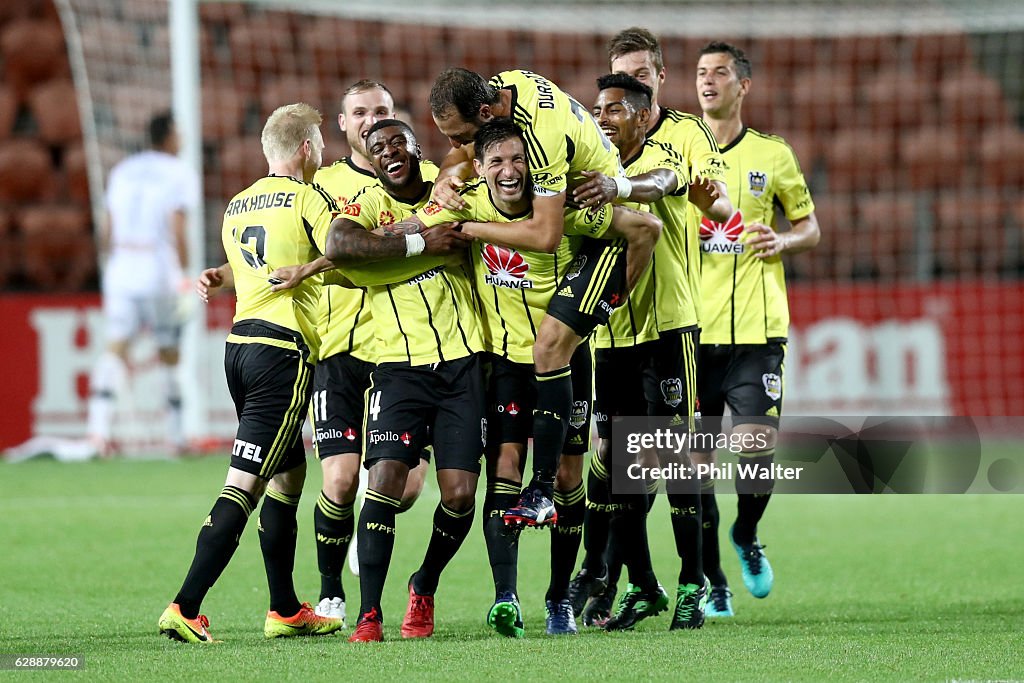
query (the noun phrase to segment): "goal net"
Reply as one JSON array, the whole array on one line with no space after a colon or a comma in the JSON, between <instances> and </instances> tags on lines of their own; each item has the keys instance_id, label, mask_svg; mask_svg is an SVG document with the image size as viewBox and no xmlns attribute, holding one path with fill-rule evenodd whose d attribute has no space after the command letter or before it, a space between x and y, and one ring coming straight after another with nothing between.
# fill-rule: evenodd
<instances>
[{"instance_id":1,"label":"goal net","mask_svg":"<svg viewBox=\"0 0 1024 683\"><path fill-rule=\"evenodd\" d=\"M612 34L633 24L648 27L662 39L667 78L660 95L664 105L697 112L693 73L699 48L710 39L725 39L745 49L753 61L753 84L743 110L749 126L781 135L795 148L812 190L823 237L817 250L786 259L793 323L786 366L787 413L1024 415L1023 195L1024 179L1024 4L954 0L913 3L833 2L727 3L608 1L491 3L430 0L380 0L376 2L181 2L196 19L193 37L174 52L198 60L195 81L174 89L170 8L164 0L58 0L68 40L97 199L111 165L140 145L144 124L153 112L171 105L172 92L195 93L202 123L182 136L195 144L204 182L205 210L196 227L205 247L206 266L221 263L220 216L227 199L266 171L258 136L265 117L281 103L306 100L325 114L326 163L348 152L334 121L343 89L362 77L381 79L410 114L427 157L440 160L447 146L430 119L426 98L435 75L446 66L463 66L488 75L507 68L527 68L546 75L585 104L594 101L596 77L608 71L605 45ZM235 420L218 365L233 303L226 297L209 306L188 371L206 404L195 428L199 436L229 437Z\"/></svg>"}]
</instances>

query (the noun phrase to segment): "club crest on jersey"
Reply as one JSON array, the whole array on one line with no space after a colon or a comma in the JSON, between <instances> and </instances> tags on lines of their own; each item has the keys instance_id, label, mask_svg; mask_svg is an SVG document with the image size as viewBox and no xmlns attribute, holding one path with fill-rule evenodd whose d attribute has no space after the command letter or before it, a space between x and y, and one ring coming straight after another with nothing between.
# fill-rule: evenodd
<instances>
[{"instance_id":1,"label":"club crest on jersey","mask_svg":"<svg viewBox=\"0 0 1024 683\"><path fill-rule=\"evenodd\" d=\"M578 400L573 402L573 405L570 412L569 423L574 429L579 429L585 424L589 405L587 401L582 401Z\"/></svg>"},{"instance_id":2,"label":"club crest on jersey","mask_svg":"<svg viewBox=\"0 0 1024 683\"><path fill-rule=\"evenodd\" d=\"M357 203L351 203L343 206L342 209L342 213L346 215L356 217L360 215L361 211L361 205Z\"/></svg>"},{"instance_id":3,"label":"club crest on jersey","mask_svg":"<svg viewBox=\"0 0 1024 683\"><path fill-rule=\"evenodd\" d=\"M780 376L774 373L766 373L762 375L762 380L766 395L774 401L780 399L782 392L782 384Z\"/></svg>"},{"instance_id":4,"label":"club crest on jersey","mask_svg":"<svg viewBox=\"0 0 1024 683\"><path fill-rule=\"evenodd\" d=\"M748 171L749 191L753 197L758 198L762 196L767 186L767 176L764 172L756 171Z\"/></svg>"},{"instance_id":5,"label":"club crest on jersey","mask_svg":"<svg viewBox=\"0 0 1024 683\"><path fill-rule=\"evenodd\" d=\"M390 225L395 222L395 216L390 210L384 210L380 212L378 219L378 225L382 227Z\"/></svg>"},{"instance_id":6,"label":"club crest on jersey","mask_svg":"<svg viewBox=\"0 0 1024 683\"><path fill-rule=\"evenodd\" d=\"M661 381L660 388L664 402L671 407L676 408L682 401L682 386L679 378L669 378Z\"/></svg>"},{"instance_id":7,"label":"club crest on jersey","mask_svg":"<svg viewBox=\"0 0 1024 683\"><path fill-rule=\"evenodd\" d=\"M422 209L423 213L427 215L435 215L441 212L443 207L434 200L430 200Z\"/></svg>"},{"instance_id":8,"label":"club crest on jersey","mask_svg":"<svg viewBox=\"0 0 1024 683\"><path fill-rule=\"evenodd\" d=\"M565 280L572 280L578 277L585 266L587 262L587 256L584 254L579 254L570 265L568 270L565 275Z\"/></svg>"},{"instance_id":9,"label":"club crest on jersey","mask_svg":"<svg viewBox=\"0 0 1024 683\"><path fill-rule=\"evenodd\" d=\"M485 276L485 284L512 289L532 289L534 285L533 281L525 276L529 273L529 265L521 254L515 250L490 244L484 244L481 250L481 258L488 272Z\"/></svg>"},{"instance_id":10,"label":"club crest on jersey","mask_svg":"<svg viewBox=\"0 0 1024 683\"><path fill-rule=\"evenodd\" d=\"M743 233L744 227L742 214L737 210L725 223L719 223L702 215L699 235L701 242L701 250L706 253L729 254L743 254L745 245L739 240Z\"/></svg>"}]
</instances>

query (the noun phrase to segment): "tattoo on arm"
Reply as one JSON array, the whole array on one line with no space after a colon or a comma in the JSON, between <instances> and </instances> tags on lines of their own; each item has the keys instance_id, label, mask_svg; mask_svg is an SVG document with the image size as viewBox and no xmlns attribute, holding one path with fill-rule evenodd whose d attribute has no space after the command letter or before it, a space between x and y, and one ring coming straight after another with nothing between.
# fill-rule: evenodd
<instances>
[{"instance_id":1,"label":"tattoo on arm","mask_svg":"<svg viewBox=\"0 0 1024 683\"><path fill-rule=\"evenodd\" d=\"M420 224L412 221L403 221L382 227L384 236L391 237L402 237L406 235L420 233L424 227Z\"/></svg>"},{"instance_id":2,"label":"tattoo on arm","mask_svg":"<svg viewBox=\"0 0 1024 683\"><path fill-rule=\"evenodd\" d=\"M334 264L339 266L347 264L364 263L395 258L404 258L406 254L406 246L404 241L373 234L360 226L344 219L336 219L328 237L326 255Z\"/></svg>"}]
</instances>

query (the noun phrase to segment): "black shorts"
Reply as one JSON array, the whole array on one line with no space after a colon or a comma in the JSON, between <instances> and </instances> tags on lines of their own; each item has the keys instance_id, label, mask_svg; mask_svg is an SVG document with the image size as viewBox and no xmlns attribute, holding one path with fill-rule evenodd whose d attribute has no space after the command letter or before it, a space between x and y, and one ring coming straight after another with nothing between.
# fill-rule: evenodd
<instances>
[{"instance_id":1,"label":"black shorts","mask_svg":"<svg viewBox=\"0 0 1024 683\"><path fill-rule=\"evenodd\" d=\"M698 357L698 407L701 417L701 431L717 435L721 428L721 420L727 403L732 414L732 424L763 424L778 428L782 408L784 359L786 347L785 342L777 341L764 344L738 345L700 345Z\"/></svg>"},{"instance_id":2,"label":"black shorts","mask_svg":"<svg viewBox=\"0 0 1024 683\"><path fill-rule=\"evenodd\" d=\"M411 366L406 363L379 363L372 375L367 395L364 422L364 464L368 469L378 459L393 459L405 462L412 468L418 464L424 446L432 443L436 469L457 469L480 473L480 461L487 438L484 380L481 354L475 354L458 360L442 362L435 365Z\"/></svg>"},{"instance_id":3,"label":"black shorts","mask_svg":"<svg viewBox=\"0 0 1024 683\"><path fill-rule=\"evenodd\" d=\"M694 329L663 333L658 339L635 346L596 350L595 361L596 408L598 436L604 439L611 439L611 419L616 416L643 416L683 417L690 423L695 413L697 351L699 331Z\"/></svg>"},{"instance_id":4,"label":"black shorts","mask_svg":"<svg viewBox=\"0 0 1024 683\"><path fill-rule=\"evenodd\" d=\"M487 392L489 446L495 448L503 443L526 444L532 435L533 425L533 413L536 403L536 386L533 366L514 362L499 356L490 355L490 369ZM573 395L573 404L569 419L569 426L562 452L567 455L582 455L590 449L590 427L592 383L592 365L589 345L585 343L579 345L571 360Z\"/></svg>"},{"instance_id":5,"label":"black shorts","mask_svg":"<svg viewBox=\"0 0 1024 683\"><path fill-rule=\"evenodd\" d=\"M547 313L568 326L580 337L585 338L600 324L606 324L613 310L626 299L626 241L621 239L607 240L584 238L581 248L558 284L547 308Z\"/></svg>"},{"instance_id":6,"label":"black shorts","mask_svg":"<svg viewBox=\"0 0 1024 683\"><path fill-rule=\"evenodd\" d=\"M314 372L314 386L310 412L314 431L314 451L320 459L340 454L361 453L365 393L370 385L370 380L375 364L357 358L347 353L339 353L319 361Z\"/></svg>"},{"instance_id":7,"label":"black shorts","mask_svg":"<svg viewBox=\"0 0 1024 683\"><path fill-rule=\"evenodd\" d=\"M309 362L309 349L298 334L265 322L243 321L233 326L226 345L224 364L228 387L235 406L239 424L232 450L231 466L267 480L277 474L295 468L305 460L301 429L312 391L313 367Z\"/></svg>"}]
</instances>

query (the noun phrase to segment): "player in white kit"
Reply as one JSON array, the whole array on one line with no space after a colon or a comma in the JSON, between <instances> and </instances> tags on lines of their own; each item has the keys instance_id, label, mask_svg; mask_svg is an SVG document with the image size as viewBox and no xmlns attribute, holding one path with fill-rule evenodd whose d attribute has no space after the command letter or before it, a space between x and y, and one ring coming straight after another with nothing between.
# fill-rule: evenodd
<instances>
[{"instance_id":1,"label":"player in white kit","mask_svg":"<svg viewBox=\"0 0 1024 683\"><path fill-rule=\"evenodd\" d=\"M181 399L177 370L180 336L183 320L179 307L179 293L189 291L186 225L188 211L199 205L199 181L193 170L177 157L178 137L170 112L155 115L149 126L151 148L123 159L111 172L106 195L106 217L98 242L101 264L105 258L102 287L107 346L91 373L88 425L89 437L101 455L111 455L111 434L117 391L125 379L127 354L132 341L145 329L155 335L167 409L167 441L178 452L184 445L181 420Z\"/></svg>"}]
</instances>

